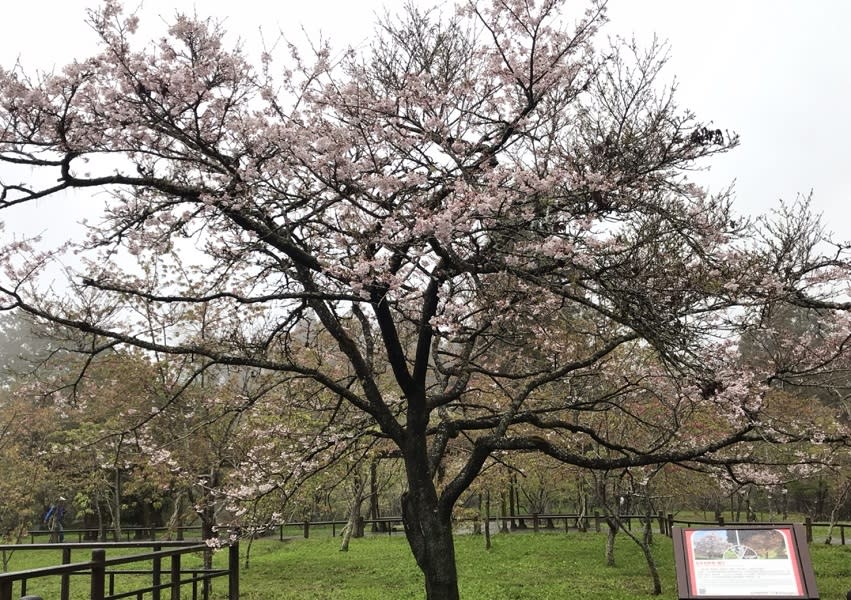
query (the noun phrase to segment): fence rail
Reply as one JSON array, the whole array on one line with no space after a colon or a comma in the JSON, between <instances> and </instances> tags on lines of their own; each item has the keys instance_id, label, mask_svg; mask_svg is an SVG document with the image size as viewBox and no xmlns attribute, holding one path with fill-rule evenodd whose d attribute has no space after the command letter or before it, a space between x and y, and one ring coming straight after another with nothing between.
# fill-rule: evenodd
<instances>
[{"instance_id":1,"label":"fence rail","mask_svg":"<svg viewBox=\"0 0 851 600\"><path fill-rule=\"evenodd\" d=\"M200 539L202 529L201 525L173 527L147 527L130 525L121 528L119 537L125 538L127 542L134 540L169 540L173 538L179 541L183 541L187 534L196 533L195 540ZM104 529L90 528L68 528L61 531L65 537L72 538L76 536L78 543L97 540L105 542L109 537L116 538L116 530L109 528ZM31 544L36 544L36 538L49 538L56 533L46 529L32 529L27 532Z\"/></svg>"},{"instance_id":2,"label":"fence rail","mask_svg":"<svg viewBox=\"0 0 851 600\"><path fill-rule=\"evenodd\" d=\"M740 525L766 524L766 521L750 521L746 522L732 521L725 521L724 517L720 515L713 520L676 520L672 514L668 514L666 520L667 524L664 533L670 537L673 526L677 525L686 527L703 526L712 526L723 527L726 525ZM840 545L846 545L846 529L851 530L851 524L847 523L814 522L810 517L805 517L804 523L793 523L802 525L806 533L806 540L809 544L815 542L815 529L839 530L839 541ZM825 543L833 543L833 535L829 537L825 536ZM772 521L768 524L774 523L793 524L787 521Z\"/></svg>"},{"instance_id":3,"label":"fence rail","mask_svg":"<svg viewBox=\"0 0 851 600\"><path fill-rule=\"evenodd\" d=\"M602 527L606 520L606 516L598 511L589 514L529 514L509 516L494 516L490 519L501 531L523 529L532 531L562 529L566 531L572 529L601 531ZM727 521L721 516L713 520L687 520L675 519L673 514L665 514L660 512L649 517L660 534L671 536L672 529L675 525L684 527L703 526L746 525L753 522L735 522ZM280 541L286 538L287 529L299 531L304 538L309 538L312 529L319 527L330 528L330 536L336 536L340 528L346 524L346 520L307 520L303 521L290 521L280 525L278 533ZM403 529L401 517L385 517L378 519L362 519L360 527L373 524L384 527L378 531L390 535ZM808 542L813 542L816 530L831 528L831 522L815 522L808 517L800 524L805 528ZM833 523L832 526L838 533L837 543L841 545L851 544L851 523ZM630 531L635 523L645 523L649 515L629 514L617 516ZM482 520L476 517L456 519L456 524L463 524L475 526L476 523L482 524ZM833 536L827 542L833 544ZM784 520L785 524L791 523Z\"/></svg>"},{"instance_id":4,"label":"fence rail","mask_svg":"<svg viewBox=\"0 0 851 600\"><path fill-rule=\"evenodd\" d=\"M0 545L0 550L62 550L62 564L54 566L0 574L0 600L14 600L13 592L16 582L20 588L20 597L27 596L28 583L33 580L57 576L60 580L60 600L70 600L70 576L88 576L90 580L90 600L116 600L133 597L139 600L148 596L153 600L161 600L163 590L168 592L171 600L180 600L181 589L191 585L193 598L198 598L198 588L201 587L201 598L208 600L213 579L228 577L228 600L237 600L239 595L239 546L237 541L228 546L228 567L224 569L201 568L185 569L181 567L181 557L200 552L208 556L211 550L206 544L195 542L164 541L155 543L147 542L91 543L61 543L18 545ZM149 577L150 584L121 592L116 592L116 579L132 575ZM107 550L151 548L150 552L107 558ZM71 563L73 550L91 550L90 560ZM126 565L136 565L149 562L152 567L123 569L115 568ZM165 560L169 563L167 570L162 567Z\"/></svg>"},{"instance_id":5,"label":"fence rail","mask_svg":"<svg viewBox=\"0 0 851 600\"><path fill-rule=\"evenodd\" d=\"M593 528L598 532L605 521L605 516L596 511L591 514L529 514L509 516L493 516L489 519L501 529L531 529L532 531L560 529L567 531L572 528L583 530ZM279 540L285 540L287 529L299 531L304 538L309 538L312 529L319 527L330 528L331 537L336 537L338 529L346 525L348 520L305 520L303 521L289 521L279 525ZM390 535L403 529L403 521L401 516L373 519L361 518L359 528L374 524L378 526L378 531ZM642 523L647 520L647 515L632 514L618 516L630 530L634 522ZM476 523L483 524L482 519L476 517L456 518L456 525L464 524L475 527ZM660 533L666 532L666 521L663 512L650 517L652 521L657 522ZM561 527L556 526L561 521Z\"/></svg>"}]
</instances>

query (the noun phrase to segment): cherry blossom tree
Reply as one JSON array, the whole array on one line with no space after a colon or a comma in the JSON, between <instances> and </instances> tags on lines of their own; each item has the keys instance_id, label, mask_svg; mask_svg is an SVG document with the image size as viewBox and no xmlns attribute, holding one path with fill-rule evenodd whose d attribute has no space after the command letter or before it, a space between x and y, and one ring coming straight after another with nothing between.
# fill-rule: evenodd
<instances>
[{"instance_id":1,"label":"cherry blossom tree","mask_svg":"<svg viewBox=\"0 0 851 600\"><path fill-rule=\"evenodd\" d=\"M408 485L402 501L405 530L431 600L458 599L451 521L452 508L495 452L538 451L576 467L614 470L661 463L732 465L755 460L757 444L844 440L842 423L816 424L778 418L762 401L779 374L743 364L736 342L742 331L763 327L763 308L779 300L845 317L848 267L846 247L827 247L806 213L758 223L736 217L730 193L710 196L687 179L700 160L735 147L738 138L676 106L674 87L660 80L666 48L616 41L606 48L595 35L606 20L604 1L577 8L560 0L470 0L451 15L411 8L380 23L369 48L336 53L324 44L263 53L255 67L214 21L179 15L160 40L137 40L138 17L109 0L89 17L102 51L51 73L29 74L22 68L0 69L0 207L9 208L58 195L66 202L86 202L96 191L106 205L86 237L54 251L20 238L1 249L3 305L87 333L92 354L120 345L193 358L201 371L216 365L249 368L286 381L310 381L329 415L344 407L360 431L397 447ZM848 350L838 327L823 357L834 361ZM63 265L67 276L60 296L48 286ZM338 445L346 440L329 428L327 444ZM59 257L71 251L81 267Z\"/></svg>"}]
</instances>

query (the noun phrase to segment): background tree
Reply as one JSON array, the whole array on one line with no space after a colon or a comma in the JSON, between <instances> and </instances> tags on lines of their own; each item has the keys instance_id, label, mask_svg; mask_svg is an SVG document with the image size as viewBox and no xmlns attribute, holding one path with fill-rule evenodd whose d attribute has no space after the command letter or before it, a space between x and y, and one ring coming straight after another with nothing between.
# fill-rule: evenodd
<instances>
[{"instance_id":1,"label":"background tree","mask_svg":"<svg viewBox=\"0 0 851 600\"><path fill-rule=\"evenodd\" d=\"M36 449L31 446L30 432L43 429L46 424L43 411L38 409L28 402L21 402L8 390L2 390L0 394L0 459L3 469L0 479L0 497L4 498L0 506L0 538L4 544L17 544L27 535L34 523L40 522L43 515L40 500L57 497L49 487L49 474ZM3 572L7 570L9 561L14 551L3 550L0 556Z\"/></svg>"},{"instance_id":2,"label":"background tree","mask_svg":"<svg viewBox=\"0 0 851 600\"><path fill-rule=\"evenodd\" d=\"M793 235L808 215L756 225L735 217L729 195L709 197L685 178L695 161L735 147L737 139L676 107L672 88L658 83L665 49L618 42L601 52L594 36L605 20L604 2L574 12L560 0L468 2L452 17L412 8L381 23L370 47L336 56L322 44L308 57L293 50L283 65L267 52L254 69L239 49L229 49L220 24L178 15L162 39L146 46L133 40L139 20L111 0L89 16L102 51L51 74L26 75L21 69L0 70L0 160L4 165L0 202L9 207L76 189L108 192L103 217L74 248L84 262L80 272L71 270L60 302L41 279L55 258L22 239L2 249L4 306L87 333L92 354L122 345L191 358L200 373L217 365L258 370L285 381L303 379L321 388L326 413L343 405L362 431L393 443L404 465L407 488L401 502L407 537L431 600L458 598L451 519L452 509L495 452L539 451L578 467L608 471L658 463L733 465L758 459L758 443L844 440L845 428L762 417L769 373L742 364L735 344L740 331L762 327L762 307L781 301L834 313L848 308L835 294L847 279L846 248L822 257L818 240ZM838 359L848 349L834 338L823 356ZM338 447L332 431L316 449ZM622 438L624 429L640 432L633 442ZM29 168L49 175L30 179Z\"/></svg>"}]
</instances>

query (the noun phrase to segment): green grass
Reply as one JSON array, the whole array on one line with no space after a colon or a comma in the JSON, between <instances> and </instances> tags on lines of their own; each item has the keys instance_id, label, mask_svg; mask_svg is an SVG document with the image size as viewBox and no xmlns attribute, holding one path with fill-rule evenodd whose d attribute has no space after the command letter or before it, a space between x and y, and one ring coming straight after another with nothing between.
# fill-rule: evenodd
<instances>
[{"instance_id":1,"label":"green grass","mask_svg":"<svg viewBox=\"0 0 851 600\"><path fill-rule=\"evenodd\" d=\"M455 542L462 599L467 600L537 600L578 598L593 600L647 600L651 598L651 583L638 548L621 534L616 549L616 567L606 567L604 563L604 535L572 533L515 533L494 535L492 549L486 552L482 536L459 536ZM339 539L317 535L308 540L296 539L283 542L272 539L256 541L252 547L250 568L241 574L241 598L248 600L351 600L420 599L424 597L422 577L401 534L352 540L349 553L339 553ZM825 600L840 600L851 587L851 546L814 544L810 547L821 597ZM663 600L677 599L671 541L658 535L655 542L655 553L663 581ZM12 559L12 569L28 568L49 563L56 558L19 552ZM39 593L46 599L58 597L54 587L42 589L32 582L28 593ZM214 582L215 598L225 598L226 581ZM223 552L216 556L216 562L224 564L228 556ZM74 592L73 598L87 598L85 590Z\"/></svg>"},{"instance_id":2,"label":"green grass","mask_svg":"<svg viewBox=\"0 0 851 600\"><path fill-rule=\"evenodd\" d=\"M462 599L467 600L536 600L578 598L593 600L633 600L653 598L650 578L637 546L621 534L616 549L616 567L606 567L604 561L604 535L572 532L568 534L546 533L513 533L493 536L493 549L485 551L482 536L459 536L455 542ZM253 600L337 599L362 600L423 598L423 581L403 536L354 539L349 553L339 553L339 540L318 537L287 542L265 541L254 544L250 569L242 573L242 597ZM851 547L812 545L810 550L822 599L843 599L851 584ZM663 581L663 600L677 599L671 540L657 535L655 539L655 554Z\"/></svg>"}]
</instances>

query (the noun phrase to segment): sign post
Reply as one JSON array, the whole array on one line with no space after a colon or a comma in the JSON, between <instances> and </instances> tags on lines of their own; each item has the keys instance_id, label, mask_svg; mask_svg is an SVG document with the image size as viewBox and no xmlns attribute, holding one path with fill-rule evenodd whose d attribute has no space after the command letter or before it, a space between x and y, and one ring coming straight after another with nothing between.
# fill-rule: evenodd
<instances>
[{"instance_id":1,"label":"sign post","mask_svg":"<svg viewBox=\"0 0 851 600\"><path fill-rule=\"evenodd\" d=\"M672 528L679 599L684 600L722 598L726 600L740 600L769 597L782 600L819 599L806 541L806 533L801 525L746 525L709 528Z\"/></svg>"}]
</instances>

